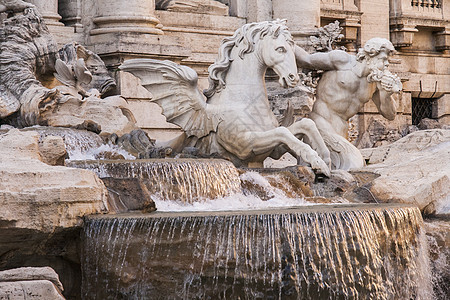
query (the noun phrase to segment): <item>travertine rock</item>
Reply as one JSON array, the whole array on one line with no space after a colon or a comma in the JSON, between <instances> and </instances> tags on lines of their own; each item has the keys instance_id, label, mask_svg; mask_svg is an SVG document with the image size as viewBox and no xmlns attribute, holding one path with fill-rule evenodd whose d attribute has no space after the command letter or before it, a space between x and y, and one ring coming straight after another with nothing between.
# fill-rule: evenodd
<instances>
[{"instance_id":1,"label":"travertine rock","mask_svg":"<svg viewBox=\"0 0 450 300\"><path fill-rule=\"evenodd\" d=\"M63 138L58 136L45 136L39 144L39 149L42 156L42 161L50 165L64 165L64 161L67 154Z\"/></svg>"},{"instance_id":2,"label":"travertine rock","mask_svg":"<svg viewBox=\"0 0 450 300\"><path fill-rule=\"evenodd\" d=\"M429 255L433 276L433 283L435 295L435 299L450 299L450 285L448 284L450 281L450 268L448 267L450 263L450 219L448 218L433 218L424 220L424 227L429 247Z\"/></svg>"},{"instance_id":3,"label":"travertine rock","mask_svg":"<svg viewBox=\"0 0 450 300\"><path fill-rule=\"evenodd\" d=\"M13 129L0 136L0 204L2 208L0 214L0 220L7 224L3 230L10 228L25 228L50 232L60 227L79 226L82 216L106 211L106 190L100 179L92 172L80 169L73 169L60 166L50 166L42 162L42 158L38 145L39 134L34 132L21 132L17 129Z\"/></svg>"},{"instance_id":4,"label":"travertine rock","mask_svg":"<svg viewBox=\"0 0 450 300\"><path fill-rule=\"evenodd\" d=\"M62 127L69 127L82 128L81 125L86 124L86 120L90 121L100 129L102 134L106 135L114 133L121 135L129 132L132 130L137 129L134 117L127 107L126 100L119 96L113 96L103 99L94 96L90 96L80 101L76 99L69 100L53 110L42 113L41 117L45 119L47 126Z\"/></svg>"},{"instance_id":5,"label":"travertine rock","mask_svg":"<svg viewBox=\"0 0 450 300\"><path fill-rule=\"evenodd\" d=\"M149 212L156 210L155 204L151 196L152 195L146 186L144 180L140 178L121 178L107 177L102 179L108 190L108 203L111 211L118 212L126 212L134 210Z\"/></svg>"},{"instance_id":6,"label":"travertine rock","mask_svg":"<svg viewBox=\"0 0 450 300\"><path fill-rule=\"evenodd\" d=\"M62 295L63 287L56 272L50 267L24 267L22 268L12 269L0 272L0 299L17 300L39 300L54 300L65 299Z\"/></svg>"},{"instance_id":7,"label":"travertine rock","mask_svg":"<svg viewBox=\"0 0 450 300\"><path fill-rule=\"evenodd\" d=\"M0 299L17 300L58 300L65 299L59 292L51 282L46 280L33 280L31 281L24 281L4 282L0 282Z\"/></svg>"},{"instance_id":8,"label":"travertine rock","mask_svg":"<svg viewBox=\"0 0 450 300\"><path fill-rule=\"evenodd\" d=\"M389 145L371 149L363 149L364 156L368 158L369 165L360 171L368 171L380 175L371 182L370 191L377 200L383 202L393 202L412 203L418 205L421 210L425 209L428 214L435 212L441 214L450 213L450 170L449 166L450 156L450 130L436 129L432 130L417 131Z\"/></svg>"},{"instance_id":9,"label":"travertine rock","mask_svg":"<svg viewBox=\"0 0 450 300\"><path fill-rule=\"evenodd\" d=\"M314 101L313 94L309 92L306 88L298 86L293 88L284 89L280 87L276 82L270 81L272 82L266 82L268 91L268 98L271 105L271 108L280 123L282 123L284 117L289 106L291 106L292 111L294 118L293 122L297 118L308 117L310 112L311 112ZM288 126L292 124L287 124Z\"/></svg>"},{"instance_id":10,"label":"travertine rock","mask_svg":"<svg viewBox=\"0 0 450 300\"><path fill-rule=\"evenodd\" d=\"M420 130L431 129L437 129L442 128L442 124L441 124L436 120L427 118L423 118L418 125L418 127Z\"/></svg>"},{"instance_id":11,"label":"travertine rock","mask_svg":"<svg viewBox=\"0 0 450 300\"><path fill-rule=\"evenodd\" d=\"M388 144L400 139L402 136L401 132L397 129L389 126L388 122L374 119L372 119L369 123L367 130L363 133L358 143L357 148L369 148L376 147Z\"/></svg>"}]
</instances>

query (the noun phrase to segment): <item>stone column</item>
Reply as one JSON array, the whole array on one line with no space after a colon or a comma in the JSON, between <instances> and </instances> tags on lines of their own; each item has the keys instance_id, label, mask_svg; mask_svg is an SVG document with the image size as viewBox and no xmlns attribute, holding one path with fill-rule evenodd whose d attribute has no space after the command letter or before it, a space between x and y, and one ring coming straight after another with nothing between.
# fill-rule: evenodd
<instances>
[{"instance_id":1,"label":"stone column","mask_svg":"<svg viewBox=\"0 0 450 300\"><path fill-rule=\"evenodd\" d=\"M61 17L58 13L58 0L26 0L35 5L37 9L41 14L50 32L57 43L59 47L74 40L76 40L74 36L74 31L72 27L68 27L64 26L64 24L60 22Z\"/></svg>"},{"instance_id":2,"label":"stone column","mask_svg":"<svg viewBox=\"0 0 450 300\"><path fill-rule=\"evenodd\" d=\"M47 25L52 26L64 26L63 24L58 21L62 18L61 17L58 13L58 0L30 0L26 1L29 2L35 5L40 13L41 13Z\"/></svg>"},{"instance_id":3,"label":"stone column","mask_svg":"<svg viewBox=\"0 0 450 300\"><path fill-rule=\"evenodd\" d=\"M272 1L270 0L247 0L247 22L258 22L263 21L272 20Z\"/></svg>"},{"instance_id":4,"label":"stone column","mask_svg":"<svg viewBox=\"0 0 450 300\"><path fill-rule=\"evenodd\" d=\"M96 6L97 12L93 20L93 21L97 28L91 30L90 34L93 35L113 33L124 33L128 32L152 34L160 35L163 34L162 27L158 19L154 16L155 4L155 0L117 0L113 1L109 0L96 0Z\"/></svg>"},{"instance_id":5,"label":"stone column","mask_svg":"<svg viewBox=\"0 0 450 300\"><path fill-rule=\"evenodd\" d=\"M291 32L295 35L295 32L310 31L320 27L320 0L273 0L273 19L287 19L289 28Z\"/></svg>"},{"instance_id":6,"label":"stone column","mask_svg":"<svg viewBox=\"0 0 450 300\"><path fill-rule=\"evenodd\" d=\"M81 23L81 14L82 16L81 7L81 1L83 0L59 0L59 5L58 10L62 17L62 21L66 26L70 26L75 28L75 32L81 32L82 27L83 27Z\"/></svg>"}]
</instances>

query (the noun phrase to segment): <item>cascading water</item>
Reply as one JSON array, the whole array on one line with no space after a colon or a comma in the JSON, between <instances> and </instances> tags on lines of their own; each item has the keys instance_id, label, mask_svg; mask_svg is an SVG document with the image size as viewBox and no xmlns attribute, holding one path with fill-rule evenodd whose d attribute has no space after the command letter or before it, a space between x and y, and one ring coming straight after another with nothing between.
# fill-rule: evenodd
<instances>
[{"instance_id":1,"label":"cascading water","mask_svg":"<svg viewBox=\"0 0 450 300\"><path fill-rule=\"evenodd\" d=\"M241 188L239 176L237 169L230 162L223 160L191 159L151 159L145 160L141 159L136 161L114 160L78 161L68 162L68 166L92 170L97 173L100 178L110 177L117 178L139 178L145 184L153 198L161 201L174 200L190 203L204 199L213 199L219 197L224 197L239 192Z\"/></svg>"},{"instance_id":2,"label":"cascading water","mask_svg":"<svg viewBox=\"0 0 450 300\"><path fill-rule=\"evenodd\" d=\"M399 205L363 205L355 206L333 205L264 211L165 213L155 213L147 215L101 216L86 219L83 237L83 299L428 299L432 296L429 269L423 235L421 231L422 219L418 208Z\"/></svg>"},{"instance_id":3,"label":"cascading water","mask_svg":"<svg viewBox=\"0 0 450 300\"><path fill-rule=\"evenodd\" d=\"M105 144L101 137L96 133L84 130L79 130L71 128L35 126L34 126L26 128L22 129L23 130L37 131L40 135L40 140L44 139L47 136L58 136L63 138L66 150L70 160L98 159L107 156L122 157L126 159L134 159L134 157L122 149L121 149L115 145Z\"/></svg>"}]
</instances>

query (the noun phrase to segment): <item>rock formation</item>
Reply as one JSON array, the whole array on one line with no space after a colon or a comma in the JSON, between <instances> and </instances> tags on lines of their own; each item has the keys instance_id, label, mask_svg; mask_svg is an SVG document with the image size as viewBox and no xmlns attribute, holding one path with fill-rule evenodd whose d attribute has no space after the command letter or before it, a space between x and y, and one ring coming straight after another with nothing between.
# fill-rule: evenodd
<instances>
[{"instance_id":1,"label":"rock formation","mask_svg":"<svg viewBox=\"0 0 450 300\"><path fill-rule=\"evenodd\" d=\"M92 172L80 169L73 169L60 166L51 166L44 163L38 144L39 135L34 132L21 132L15 128L0 136L0 175L2 179L0 183L0 196L2 209L0 213L0 220L9 228L23 228L41 231L48 233L54 232L58 228L77 226L81 224L81 216L88 214L99 213L106 210L106 190L100 179Z\"/></svg>"},{"instance_id":2,"label":"rock formation","mask_svg":"<svg viewBox=\"0 0 450 300\"><path fill-rule=\"evenodd\" d=\"M35 268L29 267L24 267L20 268L3 271L0 271L0 299L17 300L58 300L65 299L62 295L63 287L55 271L48 267Z\"/></svg>"},{"instance_id":3,"label":"rock formation","mask_svg":"<svg viewBox=\"0 0 450 300\"><path fill-rule=\"evenodd\" d=\"M417 131L389 145L376 148L362 150L369 166L359 171L375 173L377 177L366 186L378 202L398 202L415 204L426 214L450 214L450 171L448 162L450 161L450 130L435 129L431 130Z\"/></svg>"}]
</instances>

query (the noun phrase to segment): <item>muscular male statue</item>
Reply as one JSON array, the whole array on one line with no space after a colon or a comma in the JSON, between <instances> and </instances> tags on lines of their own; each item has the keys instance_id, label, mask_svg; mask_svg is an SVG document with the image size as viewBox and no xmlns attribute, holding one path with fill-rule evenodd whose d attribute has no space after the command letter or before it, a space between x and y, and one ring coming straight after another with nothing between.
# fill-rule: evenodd
<instances>
[{"instance_id":1,"label":"muscular male statue","mask_svg":"<svg viewBox=\"0 0 450 300\"><path fill-rule=\"evenodd\" d=\"M297 47L295 52L298 65L303 67L326 70L319 82L317 88L316 99L310 116L315 122L325 142L331 153L332 168L347 170L364 166L364 161L359 150L346 139L348 131L348 125L347 121L359 111L365 103L372 99L382 116L392 121L396 114L396 105L392 95L402 90L402 84L398 77L387 70L389 55L393 54L395 50L391 42L383 38L372 38L361 48L355 57L343 51L335 50L325 53L308 54L303 48Z\"/></svg>"}]
</instances>

